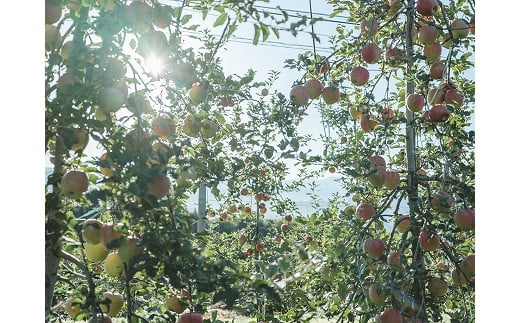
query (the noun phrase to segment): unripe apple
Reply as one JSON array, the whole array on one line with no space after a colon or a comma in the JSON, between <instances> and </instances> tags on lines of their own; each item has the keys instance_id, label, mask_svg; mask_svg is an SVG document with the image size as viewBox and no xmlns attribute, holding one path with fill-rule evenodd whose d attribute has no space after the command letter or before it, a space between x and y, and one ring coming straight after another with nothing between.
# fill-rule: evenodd
<instances>
[{"instance_id":1,"label":"unripe apple","mask_svg":"<svg viewBox=\"0 0 520 323\"><path fill-rule=\"evenodd\" d=\"M473 209L463 209L454 215L454 221L458 228L463 231L474 231L475 229L475 210Z\"/></svg>"},{"instance_id":2,"label":"unripe apple","mask_svg":"<svg viewBox=\"0 0 520 323\"><path fill-rule=\"evenodd\" d=\"M445 295L448 289L448 284L442 279L437 277L433 277L431 278L430 278L427 285L427 288L433 296L441 296Z\"/></svg>"},{"instance_id":3,"label":"unripe apple","mask_svg":"<svg viewBox=\"0 0 520 323\"><path fill-rule=\"evenodd\" d=\"M76 151L80 151L84 149L88 143L89 139L89 135L87 130L82 128L72 128L72 132L74 136L74 141L71 147L71 150Z\"/></svg>"},{"instance_id":4,"label":"unripe apple","mask_svg":"<svg viewBox=\"0 0 520 323\"><path fill-rule=\"evenodd\" d=\"M201 314L197 313L185 313L181 315L180 316L178 322L179 323L203 323L203 317Z\"/></svg>"},{"instance_id":5,"label":"unripe apple","mask_svg":"<svg viewBox=\"0 0 520 323\"><path fill-rule=\"evenodd\" d=\"M424 45L423 50L423 55L425 56L426 60L428 63L432 63L436 61L440 58L442 52L442 48L439 42L436 41L431 44L427 45Z\"/></svg>"},{"instance_id":6,"label":"unripe apple","mask_svg":"<svg viewBox=\"0 0 520 323\"><path fill-rule=\"evenodd\" d=\"M187 306L184 302L183 303L177 295L170 295L165 301L167 309L173 311L179 314L183 313Z\"/></svg>"},{"instance_id":7,"label":"unripe apple","mask_svg":"<svg viewBox=\"0 0 520 323\"><path fill-rule=\"evenodd\" d=\"M427 98L428 103L433 104L431 105L440 104L445 101L444 100L445 91L439 88L433 88L428 91Z\"/></svg>"},{"instance_id":8,"label":"unripe apple","mask_svg":"<svg viewBox=\"0 0 520 323\"><path fill-rule=\"evenodd\" d=\"M211 138L215 137L218 132L220 128L218 123L210 119L206 119L201 122L201 133L203 137L207 138Z\"/></svg>"},{"instance_id":9,"label":"unripe apple","mask_svg":"<svg viewBox=\"0 0 520 323\"><path fill-rule=\"evenodd\" d=\"M104 87L100 89L98 96L98 103L103 112L107 113L114 112L120 109L122 105L126 102L126 95L121 88L115 87Z\"/></svg>"},{"instance_id":10,"label":"unripe apple","mask_svg":"<svg viewBox=\"0 0 520 323\"><path fill-rule=\"evenodd\" d=\"M171 183L169 177L163 174L159 174L159 175L154 176L148 184L148 188L151 195L155 196L157 198L161 198L167 195L168 195Z\"/></svg>"},{"instance_id":11,"label":"unripe apple","mask_svg":"<svg viewBox=\"0 0 520 323\"><path fill-rule=\"evenodd\" d=\"M102 222L96 219L87 219L82 225L82 237L84 241L92 244L96 244L100 243L100 231L103 224Z\"/></svg>"},{"instance_id":12,"label":"unripe apple","mask_svg":"<svg viewBox=\"0 0 520 323\"><path fill-rule=\"evenodd\" d=\"M65 304L65 309L68 315L73 319L81 312L81 299L77 297L73 296L69 297L71 298L68 298Z\"/></svg>"},{"instance_id":13,"label":"unripe apple","mask_svg":"<svg viewBox=\"0 0 520 323\"><path fill-rule=\"evenodd\" d=\"M439 61L437 61L430 66L429 73L432 78L438 80L442 79L444 74L445 65L443 62Z\"/></svg>"},{"instance_id":14,"label":"unripe apple","mask_svg":"<svg viewBox=\"0 0 520 323\"><path fill-rule=\"evenodd\" d=\"M464 100L462 96L456 89L450 89L445 93L444 98L444 100L447 105L451 105L455 107L459 107L463 104Z\"/></svg>"},{"instance_id":15,"label":"unripe apple","mask_svg":"<svg viewBox=\"0 0 520 323\"><path fill-rule=\"evenodd\" d=\"M429 25L424 25L419 29L418 38L419 42L424 45L430 45L434 43L437 39L439 35L439 31L438 30L435 26Z\"/></svg>"},{"instance_id":16,"label":"unripe apple","mask_svg":"<svg viewBox=\"0 0 520 323\"><path fill-rule=\"evenodd\" d=\"M386 171L386 174L384 184L385 187L390 190L397 189L395 188L399 187L400 181L400 173L396 171Z\"/></svg>"},{"instance_id":17,"label":"unripe apple","mask_svg":"<svg viewBox=\"0 0 520 323\"><path fill-rule=\"evenodd\" d=\"M127 262L131 260L130 259L144 251L144 246L142 245L138 245L140 239L136 238L127 238L121 245L118 249L118 251L120 258L123 262Z\"/></svg>"},{"instance_id":18,"label":"unripe apple","mask_svg":"<svg viewBox=\"0 0 520 323\"><path fill-rule=\"evenodd\" d=\"M435 104L429 111L429 119L433 122L446 122L451 114L451 112L449 111L445 105L439 104Z\"/></svg>"},{"instance_id":19,"label":"unripe apple","mask_svg":"<svg viewBox=\"0 0 520 323\"><path fill-rule=\"evenodd\" d=\"M322 96L325 103L329 104L333 104L339 101L340 95L340 93L339 88L332 86L328 86L322 89Z\"/></svg>"},{"instance_id":20,"label":"unripe apple","mask_svg":"<svg viewBox=\"0 0 520 323\"><path fill-rule=\"evenodd\" d=\"M314 79L308 79L304 84L307 90L310 99L314 99L320 96L324 87L320 80Z\"/></svg>"},{"instance_id":21,"label":"unripe apple","mask_svg":"<svg viewBox=\"0 0 520 323\"><path fill-rule=\"evenodd\" d=\"M361 120L360 119L363 114L363 111L361 107L357 106L350 106L349 108L349 112L353 119L357 120Z\"/></svg>"},{"instance_id":22,"label":"unripe apple","mask_svg":"<svg viewBox=\"0 0 520 323\"><path fill-rule=\"evenodd\" d=\"M419 237L419 243L421 248L425 251L432 251L438 249L440 246L440 239L438 235L427 230L424 230L420 232Z\"/></svg>"},{"instance_id":23,"label":"unripe apple","mask_svg":"<svg viewBox=\"0 0 520 323\"><path fill-rule=\"evenodd\" d=\"M370 219L375 215L376 211L374 207L371 204L367 203L362 203L357 206L357 207L355 211L356 217L361 220L366 221Z\"/></svg>"},{"instance_id":24,"label":"unripe apple","mask_svg":"<svg viewBox=\"0 0 520 323\"><path fill-rule=\"evenodd\" d=\"M453 36L454 39L461 39L467 37L470 31L470 28L467 22L463 19L456 19L451 22L450 26L451 32Z\"/></svg>"},{"instance_id":25,"label":"unripe apple","mask_svg":"<svg viewBox=\"0 0 520 323\"><path fill-rule=\"evenodd\" d=\"M375 187L379 187L383 185L385 183L387 174L386 169L384 166L375 166L377 167L371 169L370 171L370 175L367 176L369 182Z\"/></svg>"},{"instance_id":26,"label":"unripe apple","mask_svg":"<svg viewBox=\"0 0 520 323\"><path fill-rule=\"evenodd\" d=\"M83 193L87 191L89 182L87 175L81 171L73 170L68 172L64 175L61 180L60 187L64 195L75 198L79 198Z\"/></svg>"},{"instance_id":27,"label":"unripe apple","mask_svg":"<svg viewBox=\"0 0 520 323\"><path fill-rule=\"evenodd\" d=\"M297 85L292 88L291 88L289 96L292 103L297 106L302 106L308 104L310 97L309 93L306 87L302 85Z\"/></svg>"},{"instance_id":28,"label":"unripe apple","mask_svg":"<svg viewBox=\"0 0 520 323\"><path fill-rule=\"evenodd\" d=\"M378 46L377 44L371 43L367 43L362 49L361 53L363 60L369 64L373 64L379 61L381 54L381 50Z\"/></svg>"},{"instance_id":29,"label":"unripe apple","mask_svg":"<svg viewBox=\"0 0 520 323\"><path fill-rule=\"evenodd\" d=\"M381 306L379 305L383 305L387 296L383 288L374 283L373 283L369 286L368 291L368 296L371 301L375 304Z\"/></svg>"},{"instance_id":30,"label":"unripe apple","mask_svg":"<svg viewBox=\"0 0 520 323\"><path fill-rule=\"evenodd\" d=\"M410 217L408 216L400 216L396 221L396 228L400 233L404 233L409 227L411 223Z\"/></svg>"},{"instance_id":31,"label":"unripe apple","mask_svg":"<svg viewBox=\"0 0 520 323\"><path fill-rule=\"evenodd\" d=\"M412 93L407 96L406 101L406 105L409 110L413 112L421 112L425 104L425 100L423 95L419 93Z\"/></svg>"},{"instance_id":32,"label":"unripe apple","mask_svg":"<svg viewBox=\"0 0 520 323\"><path fill-rule=\"evenodd\" d=\"M439 7L437 0L417 0L416 7L417 11L422 15L425 16L432 16L435 14Z\"/></svg>"},{"instance_id":33,"label":"unripe apple","mask_svg":"<svg viewBox=\"0 0 520 323\"><path fill-rule=\"evenodd\" d=\"M157 116L159 117L154 118L151 124L153 134L157 136L162 138L167 139L175 133L176 129L175 123L170 119L166 117L162 116Z\"/></svg>"},{"instance_id":34,"label":"unripe apple","mask_svg":"<svg viewBox=\"0 0 520 323\"><path fill-rule=\"evenodd\" d=\"M109 177L113 176L113 172L112 169L115 165L109 156L108 153L105 152L100 156L99 160L107 162L109 167L101 166L100 165L99 172L105 176Z\"/></svg>"},{"instance_id":35,"label":"unripe apple","mask_svg":"<svg viewBox=\"0 0 520 323\"><path fill-rule=\"evenodd\" d=\"M454 286L459 287L464 285L467 284L468 281L464 273L456 268L455 268L451 271L450 275L451 273L452 282Z\"/></svg>"},{"instance_id":36,"label":"unripe apple","mask_svg":"<svg viewBox=\"0 0 520 323\"><path fill-rule=\"evenodd\" d=\"M109 250L105 248L103 244L100 243L96 244L92 244L88 242L85 242L84 246L86 258L90 261L96 262L105 260L108 254L109 254Z\"/></svg>"},{"instance_id":37,"label":"unripe apple","mask_svg":"<svg viewBox=\"0 0 520 323\"><path fill-rule=\"evenodd\" d=\"M192 115L187 115L183 123L182 129L185 134L191 137L196 137L198 136L200 132L203 124Z\"/></svg>"},{"instance_id":38,"label":"unripe apple","mask_svg":"<svg viewBox=\"0 0 520 323\"><path fill-rule=\"evenodd\" d=\"M172 17L169 11L165 10L154 10L153 15L152 22L157 28L164 29L168 27L171 23L172 21Z\"/></svg>"},{"instance_id":39,"label":"unripe apple","mask_svg":"<svg viewBox=\"0 0 520 323\"><path fill-rule=\"evenodd\" d=\"M368 82L369 78L369 71L365 68L361 66L357 66L352 69L350 73L350 78L352 83L356 86L362 86L366 84Z\"/></svg>"},{"instance_id":40,"label":"unripe apple","mask_svg":"<svg viewBox=\"0 0 520 323\"><path fill-rule=\"evenodd\" d=\"M59 48L62 40L62 37L57 27L53 25L47 24L45 26L45 49L48 51Z\"/></svg>"},{"instance_id":41,"label":"unripe apple","mask_svg":"<svg viewBox=\"0 0 520 323\"><path fill-rule=\"evenodd\" d=\"M402 314L399 310L391 308L392 309L387 309L384 311L380 313L380 315L381 323L404 323L404 318Z\"/></svg>"},{"instance_id":42,"label":"unripe apple","mask_svg":"<svg viewBox=\"0 0 520 323\"><path fill-rule=\"evenodd\" d=\"M58 21L61 17L62 13L62 9L59 1L46 0L45 3L45 24L52 24Z\"/></svg>"},{"instance_id":43,"label":"unripe apple","mask_svg":"<svg viewBox=\"0 0 520 323\"><path fill-rule=\"evenodd\" d=\"M202 85L200 83L196 83L194 84L193 84L189 92L189 96L192 102L196 104L198 104L203 103L206 99L208 92L206 88Z\"/></svg>"},{"instance_id":44,"label":"unripe apple","mask_svg":"<svg viewBox=\"0 0 520 323\"><path fill-rule=\"evenodd\" d=\"M118 252L113 252L108 255L107 256L104 263L105 272L106 272L108 276L114 277L118 278L121 274L123 269L123 264L119 256Z\"/></svg>"},{"instance_id":45,"label":"unripe apple","mask_svg":"<svg viewBox=\"0 0 520 323\"><path fill-rule=\"evenodd\" d=\"M124 303L123 300L123 296L120 294L116 292L106 292L102 295L100 303L100 307L103 313L105 313L109 316L114 317L119 313L122 308Z\"/></svg>"},{"instance_id":46,"label":"unripe apple","mask_svg":"<svg viewBox=\"0 0 520 323\"><path fill-rule=\"evenodd\" d=\"M385 246L384 241L378 238L370 238L365 240L363 247L363 249L370 257L375 258L379 258L384 252Z\"/></svg>"}]
</instances>

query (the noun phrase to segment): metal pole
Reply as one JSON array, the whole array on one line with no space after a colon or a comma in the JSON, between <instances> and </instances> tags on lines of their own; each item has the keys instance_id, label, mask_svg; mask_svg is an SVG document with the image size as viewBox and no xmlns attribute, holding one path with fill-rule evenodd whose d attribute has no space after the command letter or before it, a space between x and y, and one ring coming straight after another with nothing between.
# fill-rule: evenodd
<instances>
[{"instance_id":1,"label":"metal pole","mask_svg":"<svg viewBox=\"0 0 520 323\"><path fill-rule=\"evenodd\" d=\"M206 223L205 224L206 207L207 197L207 193L205 184L201 184L199 188L198 205L198 216L197 229L197 233L204 231Z\"/></svg>"}]
</instances>

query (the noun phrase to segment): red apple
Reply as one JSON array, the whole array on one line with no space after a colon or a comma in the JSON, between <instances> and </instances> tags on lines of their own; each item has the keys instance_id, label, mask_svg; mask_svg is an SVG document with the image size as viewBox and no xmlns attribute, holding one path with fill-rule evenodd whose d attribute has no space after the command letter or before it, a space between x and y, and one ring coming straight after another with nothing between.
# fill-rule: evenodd
<instances>
[{"instance_id":1,"label":"red apple","mask_svg":"<svg viewBox=\"0 0 520 323\"><path fill-rule=\"evenodd\" d=\"M155 196L157 198L161 198L165 196L169 193L170 185L171 185L170 180L167 176L163 174L160 174L153 177L148 184L148 188L151 195Z\"/></svg>"},{"instance_id":2,"label":"red apple","mask_svg":"<svg viewBox=\"0 0 520 323\"><path fill-rule=\"evenodd\" d=\"M361 66L356 66L358 67L354 67L350 73L350 78L352 83L356 86L361 86L365 85L368 81L370 76L368 70L365 68Z\"/></svg>"},{"instance_id":3,"label":"red apple","mask_svg":"<svg viewBox=\"0 0 520 323\"><path fill-rule=\"evenodd\" d=\"M433 208L440 211L446 211L450 209L454 202L454 199L452 195L444 191L438 191L431 196L430 202Z\"/></svg>"},{"instance_id":4,"label":"red apple","mask_svg":"<svg viewBox=\"0 0 520 323\"><path fill-rule=\"evenodd\" d=\"M395 116L395 114L392 108L390 107L386 107L381 110L381 118L383 121L387 121L392 120Z\"/></svg>"},{"instance_id":5,"label":"red apple","mask_svg":"<svg viewBox=\"0 0 520 323\"><path fill-rule=\"evenodd\" d=\"M60 2L46 0L45 3L45 24L52 24L56 22L61 18L62 14L62 9L60 5L59 4Z\"/></svg>"},{"instance_id":6,"label":"red apple","mask_svg":"<svg viewBox=\"0 0 520 323\"><path fill-rule=\"evenodd\" d=\"M380 315L381 323L404 323L404 318L402 314L399 310L391 308L392 309L387 309L384 311L380 313Z\"/></svg>"},{"instance_id":7,"label":"red apple","mask_svg":"<svg viewBox=\"0 0 520 323\"><path fill-rule=\"evenodd\" d=\"M115 230L114 228L114 224L106 223L104 223L100 229L100 241L106 249L114 249L119 247L119 246L115 241L119 240L123 237L123 233Z\"/></svg>"},{"instance_id":8,"label":"red apple","mask_svg":"<svg viewBox=\"0 0 520 323\"><path fill-rule=\"evenodd\" d=\"M87 191L89 182L87 175L81 171L73 170L68 172L64 175L61 180L60 187L63 194L70 197L79 198L83 193Z\"/></svg>"},{"instance_id":9,"label":"red apple","mask_svg":"<svg viewBox=\"0 0 520 323\"><path fill-rule=\"evenodd\" d=\"M276 235L274 238L274 239L277 243L281 243L282 241L282 237L280 235Z\"/></svg>"},{"instance_id":10,"label":"red apple","mask_svg":"<svg viewBox=\"0 0 520 323\"><path fill-rule=\"evenodd\" d=\"M476 255L473 254L469 255L464 259L460 265L461 269L466 275L469 279L473 278L475 275L475 256Z\"/></svg>"},{"instance_id":11,"label":"red apple","mask_svg":"<svg viewBox=\"0 0 520 323\"><path fill-rule=\"evenodd\" d=\"M407 96L406 101L406 105L409 110L413 112L421 112L425 104L425 100L423 95L419 93L412 93Z\"/></svg>"},{"instance_id":12,"label":"red apple","mask_svg":"<svg viewBox=\"0 0 520 323\"><path fill-rule=\"evenodd\" d=\"M248 188L242 188L240 192L240 194L244 196L249 195L249 191Z\"/></svg>"},{"instance_id":13,"label":"red apple","mask_svg":"<svg viewBox=\"0 0 520 323\"><path fill-rule=\"evenodd\" d=\"M248 213L247 214L251 213L251 211L252 211L250 206L245 206L244 209L244 213Z\"/></svg>"},{"instance_id":14,"label":"red apple","mask_svg":"<svg viewBox=\"0 0 520 323\"><path fill-rule=\"evenodd\" d=\"M462 95L455 89L451 89L447 91L446 92L444 96L445 103L448 105L452 105L456 107L460 107L463 103L464 100L463 99Z\"/></svg>"},{"instance_id":15,"label":"red apple","mask_svg":"<svg viewBox=\"0 0 520 323\"><path fill-rule=\"evenodd\" d=\"M441 296L445 295L448 289L448 284L442 279L437 277L433 277L431 278L430 278L427 285L427 288L433 296Z\"/></svg>"},{"instance_id":16,"label":"red apple","mask_svg":"<svg viewBox=\"0 0 520 323\"><path fill-rule=\"evenodd\" d=\"M363 35L369 38L373 37L377 32L379 27L378 24L377 20L373 18L369 19L363 19L360 24L361 35Z\"/></svg>"},{"instance_id":17,"label":"red apple","mask_svg":"<svg viewBox=\"0 0 520 323\"><path fill-rule=\"evenodd\" d=\"M403 270L404 268L402 264L400 259L401 257L401 253L396 251L392 251L394 252L390 252L387 256L387 264L392 268L398 270Z\"/></svg>"},{"instance_id":18,"label":"red apple","mask_svg":"<svg viewBox=\"0 0 520 323\"><path fill-rule=\"evenodd\" d=\"M362 114L360 120L360 126L365 133L372 132L377 125L379 123L375 120L370 119L370 115L364 114Z\"/></svg>"},{"instance_id":19,"label":"red apple","mask_svg":"<svg viewBox=\"0 0 520 323\"><path fill-rule=\"evenodd\" d=\"M393 47L386 50L385 55L385 60L390 66L394 67L399 65L402 61L404 57L404 51L398 48Z\"/></svg>"},{"instance_id":20,"label":"red apple","mask_svg":"<svg viewBox=\"0 0 520 323\"><path fill-rule=\"evenodd\" d=\"M463 19L454 19L450 25L451 32L453 36L454 39L461 39L467 37L470 31L470 27L467 22Z\"/></svg>"},{"instance_id":21,"label":"red apple","mask_svg":"<svg viewBox=\"0 0 520 323\"><path fill-rule=\"evenodd\" d=\"M329 104L333 104L339 101L340 93L339 88L332 86L328 86L322 89L322 96L325 103Z\"/></svg>"},{"instance_id":22,"label":"red apple","mask_svg":"<svg viewBox=\"0 0 520 323\"><path fill-rule=\"evenodd\" d=\"M175 133L176 127L174 121L169 118L163 116L159 116L155 118L154 118L151 124L153 134L157 136L162 138L167 139L172 135Z\"/></svg>"},{"instance_id":23,"label":"red apple","mask_svg":"<svg viewBox=\"0 0 520 323\"><path fill-rule=\"evenodd\" d=\"M248 256L252 256L254 253L254 249L250 248L248 248L244 253Z\"/></svg>"},{"instance_id":24,"label":"red apple","mask_svg":"<svg viewBox=\"0 0 520 323\"><path fill-rule=\"evenodd\" d=\"M373 64L380 60L381 53L381 49L376 44L372 43L367 43L362 49L361 53L363 60L369 64Z\"/></svg>"},{"instance_id":25,"label":"red apple","mask_svg":"<svg viewBox=\"0 0 520 323\"><path fill-rule=\"evenodd\" d=\"M310 97L309 93L306 87L302 85L296 85L290 90L290 94L289 94L291 102L295 105L298 106L302 106L308 104Z\"/></svg>"},{"instance_id":26,"label":"red apple","mask_svg":"<svg viewBox=\"0 0 520 323\"><path fill-rule=\"evenodd\" d=\"M475 229L475 210L473 209L463 209L454 215L454 221L458 228L463 231L474 231Z\"/></svg>"},{"instance_id":27,"label":"red apple","mask_svg":"<svg viewBox=\"0 0 520 323\"><path fill-rule=\"evenodd\" d=\"M440 43L436 41L435 42L429 45L424 45L423 50L423 55L425 56L426 60L428 63L432 63L436 61L440 58L442 52L442 48Z\"/></svg>"},{"instance_id":28,"label":"red apple","mask_svg":"<svg viewBox=\"0 0 520 323\"><path fill-rule=\"evenodd\" d=\"M434 43L437 39L439 35L439 31L438 30L435 26L429 25L424 25L419 29L418 38L420 43L424 45L430 45Z\"/></svg>"},{"instance_id":29,"label":"red apple","mask_svg":"<svg viewBox=\"0 0 520 323\"><path fill-rule=\"evenodd\" d=\"M244 244L247 240L247 235L246 237L243 233L239 238L239 240L240 244Z\"/></svg>"},{"instance_id":30,"label":"red apple","mask_svg":"<svg viewBox=\"0 0 520 323\"><path fill-rule=\"evenodd\" d=\"M417 12L424 16L432 16L435 14L439 7L437 0L417 0L416 6Z\"/></svg>"},{"instance_id":31,"label":"red apple","mask_svg":"<svg viewBox=\"0 0 520 323\"><path fill-rule=\"evenodd\" d=\"M435 104L429 111L429 119L433 122L445 122L448 120L451 113L444 104Z\"/></svg>"},{"instance_id":32,"label":"red apple","mask_svg":"<svg viewBox=\"0 0 520 323\"><path fill-rule=\"evenodd\" d=\"M357 207L355 211L356 217L361 220L366 221L370 219L375 215L376 211L374 207L370 204L366 203L362 203L357 206Z\"/></svg>"},{"instance_id":33,"label":"red apple","mask_svg":"<svg viewBox=\"0 0 520 323\"><path fill-rule=\"evenodd\" d=\"M383 305L387 296L383 288L374 283L373 283L369 286L368 291L368 296L369 298L374 304L379 305Z\"/></svg>"},{"instance_id":34,"label":"red apple","mask_svg":"<svg viewBox=\"0 0 520 323\"><path fill-rule=\"evenodd\" d=\"M203 317L201 314L197 313L185 313L181 315L180 314L178 321L178 323L203 323Z\"/></svg>"},{"instance_id":35,"label":"red apple","mask_svg":"<svg viewBox=\"0 0 520 323\"><path fill-rule=\"evenodd\" d=\"M265 247L264 248L264 244L259 242L260 243L256 243L255 248L258 252L263 252Z\"/></svg>"},{"instance_id":36,"label":"red apple","mask_svg":"<svg viewBox=\"0 0 520 323\"><path fill-rule=\"evenodd\" d=\"M363 249L370 257L374 258L378 258L383 255L385 247L384 241L378 238L370 238L365 240L363 247Z\"/></svg>"},{"instance_id":37,"label":"red apple","mask_svg":"<svg viewBox=\"0 0 520 323\"><path fill-rule=\"evenodd\" d=\"M293 219L292 215L285 215L285 216L284 218L286 222L290 223Z\"/></svg>"},{"instance_id":38,"label":"red apple","mask_svg":"<svg viewBox=\"0 0 520 323\"><path fill-rule=\"evenodd\" d=\"M385 187L391 190L395 189L399 186L400 182L400 173L396 171L386 171L386 175L385 179L384 184Z\"/></svg>"},{"instance_id":39,"label":"red apple","mask_svg":"<svg viewBox=\"0 0 520 323\"><path fill-rule=\"evenodd\" d=\"M282 232L287 232L291 229L290 228L289 224L285 223L283 224L282 224L280 228Z\"/></svg>"},{"instance_id":40,"label":"red apple","mask_svg":"<svg viewBox=\"0 0 520 323\"><path fill-rule=\"evenodd\" d=\"M439 61L437 61L430 66L429 73L432 78L435 79L439 80L443 78L444 73L445 65L443 62Z\"/></svg>"},{"instance_id":41,"label":"red apple","mask_svg":"<svg viewBox=\"0 0 520 323\"><path fill-rule=\"evenodd\" d=\"M320 96L324 87L320 80L314 79L308 79L304 84L304 85L307 90L310 99L314 99Z\"/></svg>"},{"instance_id":42,"label":"red apple","mask_svg":"<svg viewBox=\"0 0 520 323\"><path fill-rule=\"evenodd\" d=\"M376 168L381 166L386 168L386 161L383 156L378 155L374 155L369 157L369 165L370 169L376 169Z\"/></svg>"},{"instance_id":43,"label":"red apple","mask_svg":"<svg viewBox=\"0 0 520 323\"><path fill-rule=\"evenodd\" d=\"M440 239L438 235L427 230L425 230L420 232L419 237L419 243L421 247L424 251L432 251L438 249L440 246Z\"/></svg>"}]
</instances>

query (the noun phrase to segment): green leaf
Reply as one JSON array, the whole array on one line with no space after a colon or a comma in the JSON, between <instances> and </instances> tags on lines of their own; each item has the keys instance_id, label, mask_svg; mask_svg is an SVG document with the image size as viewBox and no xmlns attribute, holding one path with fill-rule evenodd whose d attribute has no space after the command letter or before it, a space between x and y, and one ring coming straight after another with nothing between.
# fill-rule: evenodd
<instances>
[{"instance_id":1,"label":"green leaf","mask_svg":"<svg viewBox=\"0 0 520 323\"><path fill-rule=\"evenodd\" d=\"M260 28L255 23L254 27L255 31L253 39L253 44L256 45L258 44L258 42L260 34Z\"/></svg>"},{"instance_id":2,"label":"green leaf","mask_svg":"<svg viewBox=\"0 0 520 323\"><path fill-rule=\"evenodd\" d=\"M215 21L213 26L216 27L221 25L225 23L228 18L228 14L225 12L223 12Z\"/></svg>"},{"instance_id":3,"label":"green leaf","mask_svg":"<svg viewBox=\"0 0 520 323\"><path fill-rule=\"evenodd\" d=\"M184 15L181 20L181 22L180 20L181 24L185 24L189 22L189 21L192 17L192 15L188 14L186 15Z\"/></svg>"},{"instance_id":4,"label":"green leaf","mask_svg":"<svg viewBox=\"0 0 520 323\"><path fill-rule=\"evenodd\" d=\"M261 26L262 36L262 41L266 41L268 39L269 33L269 27L266 25L262 23L259 25Z\"/></svg>"}]
</instances>

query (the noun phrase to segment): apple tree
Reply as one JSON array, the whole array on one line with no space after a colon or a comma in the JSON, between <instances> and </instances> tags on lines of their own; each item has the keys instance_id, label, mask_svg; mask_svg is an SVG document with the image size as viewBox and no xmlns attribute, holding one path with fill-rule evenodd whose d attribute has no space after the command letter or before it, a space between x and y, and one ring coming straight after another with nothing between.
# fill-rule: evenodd
<instances>
[{"instance_id":1,"label":"apple tree","mask_svg":"<svg viewBox=\"0 0 520 323\"><path fill-rule=\"evenodd\" d=\"M475 29L474 1L406 0L408 1L328 1L336 8L331 16L343 14L348 16L347 25L339 25L331 39L334 53L326 58L314 52L304 53L287 63L304 74L295 86L317 79L323 84L321 108L328 135L324 154L308 160L340 173L345 191L332 201L342 213L322 211L322 235L328 235L321 247L328 259L323 268L329 281L318 290L324 295L332 291L338 293L327 300L328 315L339 317L337 321L375 318L380 322L427 321L440 321L448 317L457 322L474 322L475 244L475 215L474 130L472 122L475 84L473 72Z\"/></svg>"},{"instance_id":2,"label":"apple tree","mask_svg":"<svg viewBox=\"0 0 520 323\"><path fill-rule=\"evenodd\" d=\"M45 119L45 150L54 167L46 183L45 268L45 305L47 320L68 315L74 319L100 320L101 316L125 316L128 320L171 321L184 312L204 313L208 304L220 302L232 304L241 296L244 271L231 259L216 257L214 252L206 247L210 233L204 230L204 219L189 212L186 202L190 194L208 189L223 203L220 210L209 210L208 215L217 213L222 219L233 216L233 208L247 198L258 200L256 214L264 214L267 202L282 210L286 204L277 196L287 169L285 159L297 157L306 139L299 135L296 128L304 113L283 94L268 90L277 77L276 71L266 81L255 81L254 70L242 75L226 75L218 55L239 24L247 20L254 22L253 43L279 32L262 21L276 19L260 12L249 3L217 1L170 4L153 1L69 1L47 0L45 4ZM190 43L188 35L196 31L197 46ZM97 155L86 154L88 145L95 145ZM257 231L254 238L260 245L264 237ZM209 31L210 27L220 31L217 37ZM208 13L216 13L218 17L212 21ZM267 290L271 287L264 284L256 287ZM276 23L283 24L285 20L277 18Z\"/></svg>"}]
</instances>

